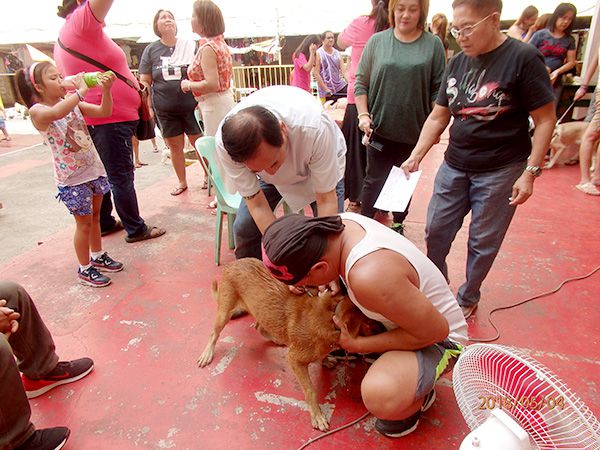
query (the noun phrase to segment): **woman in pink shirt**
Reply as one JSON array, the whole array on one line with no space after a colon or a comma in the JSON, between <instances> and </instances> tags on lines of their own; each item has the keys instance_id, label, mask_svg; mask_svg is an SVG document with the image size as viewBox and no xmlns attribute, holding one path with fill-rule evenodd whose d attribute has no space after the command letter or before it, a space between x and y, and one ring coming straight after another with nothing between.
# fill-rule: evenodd
<instances>
[{"instance_id":1,"label":"woman in pink shirt","mask_svg":"<svg viewBox=\"0 0 600 450\"><path fill-rule=\"evenodd\" d=\"M388 9L388 0L372 0L372 12L367 16L361 16L353 20L346 29L339 34L336 45L342 50L352 46L350 66L348 73L348 86L347 95L348 103L343 120L342 129L347 145L345 179L345 194L349 201L347 211L360 213L361 203L361 194L366 168L366 147L361 143L362 135L357 125L358 120L354 94L355 75L362 53L367 42L374 33L389 28Z\"/></svg>"},{"instance_id":2,"label":"woman in pink shirt","mask_svg":"<svg viewBox=\"0 0 600 450\"><path fill-rule=\"evenodd\" d=\"M316 61L316 50L322 44L319 36L313 34L305 37L305 38L294 52L292 57L294 66L291 85L298 87L311 93L311 72L315 65Z\"/></svg>"}]
</instances>

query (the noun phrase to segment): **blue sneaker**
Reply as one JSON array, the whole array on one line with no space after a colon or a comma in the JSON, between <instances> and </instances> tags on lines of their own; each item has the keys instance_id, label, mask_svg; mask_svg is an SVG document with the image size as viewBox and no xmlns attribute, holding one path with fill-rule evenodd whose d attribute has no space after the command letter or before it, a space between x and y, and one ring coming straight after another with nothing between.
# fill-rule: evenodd
<instances>
[{"instance_id":1,"label":"blue sneaker","mask_svg":"<svg viewBox=\"0 0 600 450\"><path fill-rule=\"evenodd\" d=\"M86 285L94 287L103 287L108 285L112 282L110 278L100 273L95 267L92 266L87 269L82 271L81 268L78 271L78 275L80 283Z\"/></svg>"},{"instance_id":2,"label":"blue sneaker","mask_svg":"<svg viewBox=\"0 0 600 450\"><path fill-rule=\"evenodd\" d=\"M102 255L95 259L90 259L90 262L97 270L105 272L118 272L123 270L124 264L113 259L105 252Z\"/></svg>"}]
</instances>

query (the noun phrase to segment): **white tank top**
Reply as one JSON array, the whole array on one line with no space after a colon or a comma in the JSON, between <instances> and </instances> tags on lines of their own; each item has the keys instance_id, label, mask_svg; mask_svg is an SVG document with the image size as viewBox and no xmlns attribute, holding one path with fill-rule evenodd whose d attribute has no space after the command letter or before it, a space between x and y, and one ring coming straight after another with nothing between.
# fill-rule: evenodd
<instances>
[{"instance_id":1,"label":"white tank top","mask_svg":"<svg viewBox=\"0 0 600 450\"><path fill-rule=\"evenodd\" d=\"M461 310L444 277L434 264L410 241L391 229L380 223L354 213L343 213L339 215L344 220L353 221L362 227L366 233L362 240L350 251L345 264L345 279L348 280L348 273L355 263L363 257L379 249L387 249L398 253L405 257L417 272L419 279L419 289L439 312L445 317L449 325L449 338L455 341L468 341L468 332L467 325ZM397 328L396 324L380 314L369 310L363 307L356 298L350 286L347 285L348 293L351 300L367 317L381 322L388 330Z\"/></svg>"}]
</instances>

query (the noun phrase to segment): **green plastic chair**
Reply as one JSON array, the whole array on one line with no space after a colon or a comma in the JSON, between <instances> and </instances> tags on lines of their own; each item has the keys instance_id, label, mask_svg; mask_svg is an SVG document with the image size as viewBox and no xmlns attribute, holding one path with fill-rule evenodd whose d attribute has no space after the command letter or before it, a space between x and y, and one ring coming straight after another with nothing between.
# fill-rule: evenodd
<instances>
[{"instance_id":1,"label":"green plastic chair","mask_svg":"<svg viewBox=\"0 0 600 450\"><path fill-rule=\"evenodd\" d=\"M239 193L231 194L225 189L221 175L217 168L216 157L215 139L211 136L205 136L197 140L195 144L199 159L207 172L214 188L217 202L216 217L215 248L215 262L218 267L220 264L220 256L223 220L223 216L227 215L228 237L228 242L230 250L235 248L235 240L233 230L233 224L242 198ZM209 163L207 168L205 159Z\"/></svg>"}]
</instances>

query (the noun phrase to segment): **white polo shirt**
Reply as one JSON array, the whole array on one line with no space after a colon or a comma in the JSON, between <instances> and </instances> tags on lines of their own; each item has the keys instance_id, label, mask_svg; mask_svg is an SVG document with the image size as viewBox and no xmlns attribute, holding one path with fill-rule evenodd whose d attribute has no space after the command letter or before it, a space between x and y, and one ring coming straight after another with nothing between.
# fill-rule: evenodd
<instances>
[{"instance_id":1,"label":"white polo shirt","mask_svg":"<svg viewBox=\"0 0 600 450\"><path fill-rule=\"evenodd\" d=\"M324 193L334 190L338 181L344 178L346 146L345 140L338 126L328 116L317 99L302 89L290 86L273 86L259 90L242 100L226 117L250 106L259 105L268 109L280 120L286 124L288 132L288 151L285 161L275 174L271 175L263 171L255 174L242 163L233 162L223 145L221 133L221 123L215 136L217 156L220 164L220 168L227 190L233 192L237 191L243 196L251 196L259 190L257 175L264 181L275 186L291 209L297 211L316 200L316 193Z\"/></svg>"}]
</instances>

